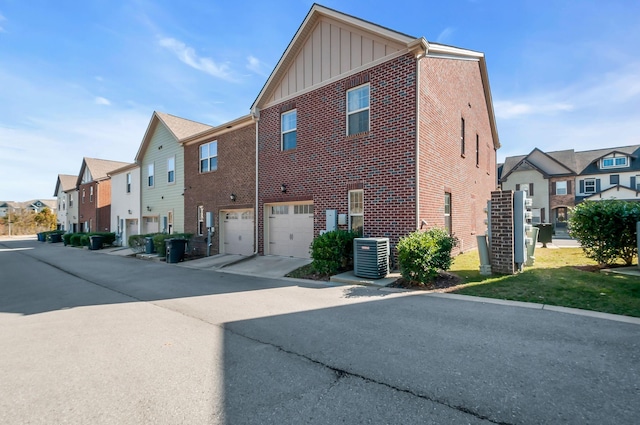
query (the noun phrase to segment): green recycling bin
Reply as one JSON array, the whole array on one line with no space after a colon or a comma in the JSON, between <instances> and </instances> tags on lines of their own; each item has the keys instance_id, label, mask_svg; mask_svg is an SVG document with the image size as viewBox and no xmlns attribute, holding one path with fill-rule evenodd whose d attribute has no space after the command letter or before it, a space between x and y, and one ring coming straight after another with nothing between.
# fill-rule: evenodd
<instances>
[{"instance_id":1,"label":"green recycling bin","mask_svg":"<svg viewBox=\"0 0 640 425\"><path fill-rule=\"evenodd\" d=\"M153 237L145 237L145 254L151 254L155 252L154 242L153 241Z\"/></svg>"},{"instance_id":2,"label":"green recycling bin","mask_svg":"<svg viewBox=\"0 0 640 425\"><path fill-rule=\"evenodd\" d=\"M544 248L546 248L546 244L552 242L553 230L553 225L550 223L541 223L534 226L539 229L537 241L542 243Z\"/></svg>"},{"instance_id":3,"label":"green recycling bin","mask_svg":"<svg viewBox=\"0 0 640 425\"><path fill-rule=\"evenodd\" d=\"M173 238L165 240L166 248L166 263L178 263L184 259L185 250L187 241L186 239Z\"/></svg>"},{"instance_id":4,"label":"green recycling bin","mask_svg":"<svg viewBox=\"0 0 640 425\"><path fill-rule=\"evenodd\" d=\"M98 250L102 249L102 247L104 240L103 236L96 235L92 235L90 236L89 237L90 241L89 248L91 250Z\"/></svg>"}]
</instances>

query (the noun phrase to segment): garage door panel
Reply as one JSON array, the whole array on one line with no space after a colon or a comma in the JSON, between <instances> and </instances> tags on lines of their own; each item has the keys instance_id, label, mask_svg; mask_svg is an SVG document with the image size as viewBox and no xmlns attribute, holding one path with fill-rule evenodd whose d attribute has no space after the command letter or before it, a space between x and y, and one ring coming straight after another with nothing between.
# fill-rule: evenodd
<instances>
[{"instance_id":1,"label":"garage door panel","mask_svg":"<svg viewBox=\"0 0 640 425\"><path fill-rule=\"evenodd\" d=\"M268 254L304 258L310 258L309 247L313 240L313 204L281 204L268 206L265 210L269 212L269 235Z\"/></svg>"},{"instance_id":2,"label":"garage door panel","mask_svg":"<svg viewBox=\"0 0 640 425\"><path fill-rule=\"evenodd\" d=\"M254 227L253 214L253 210L231 210L222 212L224 229L223 240L224 253L229 254L249 255L253 253L253 231Z\"/></svg>"}]
</instances>

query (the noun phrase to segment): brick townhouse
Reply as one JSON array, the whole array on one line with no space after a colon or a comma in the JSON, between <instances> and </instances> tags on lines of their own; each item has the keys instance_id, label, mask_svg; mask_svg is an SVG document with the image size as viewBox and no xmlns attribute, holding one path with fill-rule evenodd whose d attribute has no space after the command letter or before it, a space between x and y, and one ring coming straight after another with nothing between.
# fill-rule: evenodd
<instances>
[{"instance_id":1,"label":"brick townhouse","mask_svg":"<svg viewBox=\"0 0 640 425\"><path fill-rule=\"evenodd\" d=\"M309 257L309 243L327 227L327 217L337 213L338 228L356 230L366 237L389 237L393 246L404 236L418 228L444 227L460 239L461 251L476 247L476 235L485 232L483 208L496 186L496 150L499 144L484 55L478 52L429 42L421 37L412 37L328 8L314 4L252 106L252 113L258 123L258 198L257 202L258 250L261 254Z\"/></svg>"}]
</instances>

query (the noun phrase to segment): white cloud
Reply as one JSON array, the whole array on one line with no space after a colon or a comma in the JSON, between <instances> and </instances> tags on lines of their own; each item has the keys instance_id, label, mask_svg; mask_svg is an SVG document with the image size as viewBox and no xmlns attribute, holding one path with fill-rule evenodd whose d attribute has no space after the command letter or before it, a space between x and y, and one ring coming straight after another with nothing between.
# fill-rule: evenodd
<instances>
[{"instance_id":1,"label":"white cloud","mask_svg":"<svg viewBox=\"0 0 640 425\"><path fill-rule=\"evenodd\" d=\"M267 76L269 72L268 66L255 57L251 55L247 57L247 69L259 75L263 76Z\"/></svg>"},{"instance_id":2,"label":"white cloud","mask_svg":"<svg viewBox=\"0 0 640 425\"><path fill-rule=\"evenodd\" d=\"M446 43L451 37L456 30L454 29L456 28L448 27L446 28L440 32L436 38L436 42L439 43Z\"/></svg>"},{"instance_id":3,"label":"white cloud","mask_svg":"<svg viewBox=\"0 0 640 425\"><path fill-rule=\"evenodd\" d=\"M95 98L95 103L98 105L111 105L111 102L107 99L99 96Z\"/></svg>"},{"instance_id":4,"label":"white cloud","mask_svg":"<svg viewBox=\"0 0 640 425\"><path fill-rule=\"evenodd\" d=\"M166 48L175 54L179 59L179 60L195 69L199 70L215 77L228 81L235 81L228 64L217 65L211 58L205 57L199 57L193 48L188 46L181 41L171 38L161 38L159 41L160 46Z\"/></svg>"}]
</instances>

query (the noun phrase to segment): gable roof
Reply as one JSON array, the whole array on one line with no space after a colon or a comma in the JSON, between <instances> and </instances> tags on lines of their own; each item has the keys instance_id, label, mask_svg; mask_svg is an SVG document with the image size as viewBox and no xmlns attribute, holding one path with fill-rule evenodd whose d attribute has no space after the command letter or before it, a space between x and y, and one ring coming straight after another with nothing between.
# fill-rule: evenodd
<instances>
[{"instance_id":1,"label":"gable roof","mask_svg":"<svg viewBox=\"0 0 640 425\"><path fill-rule=\"evenodd\" d=\"M182 118L162 112L154 111L148 126L143 137L141 144L135 158L136 163L140 163L151 140L156 125L160 124L164 125L173 136L178 143L190 137L208 130L212 128L212 126L194 121Z\"/></svg>"},{"instance_id":2,"label":"gable roof","mask_svg":"<svg viewBox=\"0 0 640 425\"><path fill-rule=\"evenodd\" d=\"M75 187L78 176L62 174L59 174L53 196L58 196L59 192L64 192L71 189Z\"/></svg>"},{"instance_id":3,"label":"gable roof","mask_svg":"<svg viewBox=\"0 0 640 425\"><path fill-rule=\"evenodd\" d=\"M630 146L600 149L580 152L576 152L576 165L578 173L579 174L585 171L585 169L598 160L614 153L621 153L624 155L630 156L634 159L637 155L637 151L640 150L640 145L630 145Z\"/></svg>"},{"instance_id":4,"label":"gable roof","mask_svg":"<svg viewBox=\"0 0 640 425\"><path fill-rule=\"evenodd\" d=\"M485 59L483 53L436 43L429 43L424 37L414 37L314 3L251 106L252 115L259 116L259 110L272 101L284 101L289 97L297 96L318 86L347 76L363 69L385 61L400 54L412 53L416 58L426 56L476 60L479 64L494 146L497 150L500 146ZM358 57L356 65L344 66L325 65L327 61L324 55L332 55L328 51L341 45L333 39L339 40L341 31L352 31L368 43L367 53ZM292 66L297 66L296 61L304 52L304 56L314 57L322 63L322 69L314 74L312 78L307 77L304 82L300 82L300 76L288 75ZM283 92L278 97L271 96L279 90ZM319 30L320 25L326 26ZM294 89L286 88L293 85Z\"/></svg>"},{"instance_id":5,"label":"gable roof","mask_svg":"<svg viewBox=\"0 0 640 425\"><path fill-rule=\"evenodd\" d=\"M546 177L557 175L571 175L575 174L575 152L572 150L566 150L546 153L535 147L528 155L506 157L500 181L504 181L510 174L518 169L521 165L525 164L529 165L538 171Z\"/></svg>"},{"instance_id":6,"label":"gable roof","mask_svg":"<svg viewBox=\"0 0 640 425\"><path fill-rule=\"evenodd\" d=\"M91 173L92 181L97 181L104 180L109 178L108 173L111 171L129 164L125 162L114 161L84 157L79 174L76 180L76 188L82 184L82 178L86 168Z\"/></svg>"}]
</instances>

